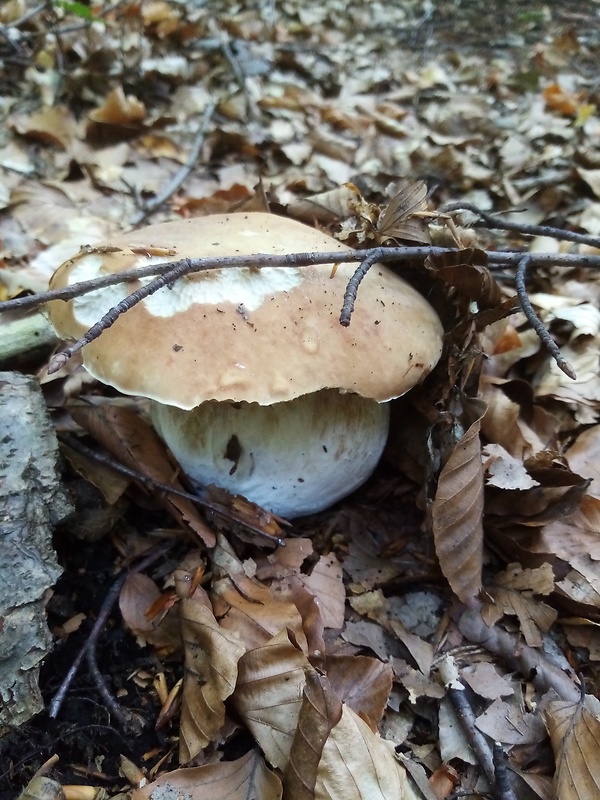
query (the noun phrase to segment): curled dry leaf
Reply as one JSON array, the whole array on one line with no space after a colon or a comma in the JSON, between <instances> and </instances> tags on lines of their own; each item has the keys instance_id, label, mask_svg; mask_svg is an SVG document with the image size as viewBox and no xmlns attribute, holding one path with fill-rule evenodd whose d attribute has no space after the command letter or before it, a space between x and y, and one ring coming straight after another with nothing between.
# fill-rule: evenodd
<instances>
[{"instance_id":1,"label":"curled dry leaf","mask_svg":"<svg viewBox=\"0 0 600 800\"><path fill-rule=\"evenodd\" d=\"M301 581L308 590L318 601L324 626L328 628L341 628L344 623L345 599L345 589L342 577L342 568L335 554L328 554L320 557L317 563L309 575L300 574L299 577Z\"/></svg>"},{"instance_id":2,"label":"curled dry leaf","mask_svg":"<svg viewBox=\"0 0 600 800\"><path fill-rule=\"evenodd\" d=\"M518 617L522 633L527 644L532 647L541 647L544 641L540 632L547 632L556 619L558 613L548 605L538 599L534 595L549 595L554 589L554 575L551 565L547 563L536 569L522 569L519 564L510 564L504 572L497 575L492 585L486 587L486 591L493 600L493 604L485 604L481 615L488 625L493 625L504 615L513 615Z\"/></svg>"},{"instance_id":3,"label":"curled dry leaf","mask_svg":"<svg viewBox=\"0 0 600 800\"><path fill-rule=\"evenodd\" d=\"M239 673L237 687L232 699L235 709L251 732L272 765L283 771L287 768L291 748L298 722L305 682L305 671L311 668L306 656L291 642L287 631L283 630L268 642L247 652L239 661Z\"/></svg>"},{"instance_id":4,"label":"curled dry leaf","mask_svg":"<svg viewBox=\"0 0 600 800\"><path fill-rule=\"evenodd\" d=\"M119 605L124 622L141 642L148 643L161 648L165 647L172 651L179 650L181 646L181 635L176 612L172 609L172 603L162 603L163 613L154 615L149 614L151 608L156 608L161 603L163 595L154 581L148 576L142 573L134 573L127 577L119 595Z\"/></svg>"},{"instance_id":5,"label":"curled dry leaf","mask_svg":"<svg viewBox=\"0 0 600 800\"><path fill-rule=\"evenodd\" d=\"M184 570L177 570L175 574L176 587L180 600L179 604L182 636L185 650L185 671L180 728L180 762L187 763L211 742L225 721L225 710L224 701L233 693L238 675L238 662L244 651L244 647L238 635L233 631L225 630L219 626L206 593L200 586L196 588L192 595L188 597L191 574Z\"/></svg>"},{"instance_id":6,"label":"curled dry leaf","mask_svg":"<svg viewBox=\"0 0 600 800\"><path fill-rule=\"evenodd\" d=\"M181 490L182 486L174 477L176 470L169 459L165 446L154 430L137 415L130 410L117 406L102 406L98 407L78 407L71 410L72 418L83 427L119 461L144 476L161 483L170 484L173 488ZM206 524L193 504L184 498L157 492L157 497L163 505L182 526L199 536L207 547L214 547L216 540L214 533Z\"/></svg>"},{"instance_id":7,"label":"curled dry leaf","mask_svg":"<svg viewBox=\"0 0 600 800\"><path fill-rule=\"evenodd\" d=\"M343 706L341 719L333 728L325 744L318 767L315 785L315 800L419 800L419 796L410 783L405 770L397 761L393 743L372 732L368 725L347 706Z\"/></svg>"},{"instance_id":8,"label":"curled dry leaf","mask_svg":"<svg viewBox=\"0 0 600 800\"><path fill-rule=\"evenodd\" d=\"M549 703L543 716L550 736L556 762L555 785L556 796L562 800L589 800L600 796L600 761L598 754L600 747L600 721L597 715L587 708L585 702L575 704L563 701L554 701Z\"/></svg>"},{"instance_id":9,"label":"curled dry leaf","mask_svg":"<svg viewBox=\"0 0 600 800\"><path fill-rule=\"evenodd\" d=\"M484 490L480 440L479 435L481 418L485 410L482 403L478 417L459 440L453 452L441 472L432 509L432 524L436 553L443 573L457 597L466 604L472 602L481 589L483 534L482 518Z\"/></svg>"},{"instance_id":10,"label":"curled dry leaf","mask_svg":"<svg viewBox=\"0 0 600 800\"><path fill-rule=\"evenodd\" d=\"M186 798L186 800L204 800L208 797L212 800L282 800L282 787L279 778L267 768L259 751L254 749L236 761L221 762L194 768L177 770L164 774L157 780L133 791L132 800L173 800L177 798Z\"/></svg>"},{"instance_id":11,"label":"curled dry leaf","mask_svg":"<svg viewBox=\"0 0 600 800\"><path fill-rule=\"evenodd\" d=\"M303 692L303 700L285 774L286 800L313 800L318 766L325 743L332 729L340 720L342 713L342 704L338 696L332 690L327 679L311 669L306 672L306 682Z\"/></svg>"},{"instance_id":12,"label":"curled dry leaf","mask_svg":"<svg viewBox=\"0 0 600 800\"><path fill-rule=\"evenodd\" d=\"M393 670L392 666L377 659L366 656L343 656L328 656L321 665L327 676L330 687L337 697L365 720L374 732L381 720L392 688Z\"/></svg>"},{"instance_id":13,"label":"curled dry leaf","mask_svg":"<svg viewBox=\"0 0 600 800\"><path fill-rule=\"evenodd\" d=\"M470 248L454 253L448 253L438 256L428 256L425 261L425 267L433 272L437 278L458 291L459 295L471 301L476 301L480 309L486 309L498 307L502 303L503 296L501 287L487 268L487 255L482 251L477 249Z\"/></svg>"},{"instance_id":14,"label":"curled dry leaf","mask_svg":"<svg viewBox=\"0 0 600 800\"><path fill-rule=\"evenodd\" d=\"M431 244L431 237L427 223L424 219L415 215L426 210L428 191L426 181L418 181L402 187L389 202L381 214L376 227L377 239L382 242L391 239L398 239L427 244Z\"/></svg>"}]
</instances>

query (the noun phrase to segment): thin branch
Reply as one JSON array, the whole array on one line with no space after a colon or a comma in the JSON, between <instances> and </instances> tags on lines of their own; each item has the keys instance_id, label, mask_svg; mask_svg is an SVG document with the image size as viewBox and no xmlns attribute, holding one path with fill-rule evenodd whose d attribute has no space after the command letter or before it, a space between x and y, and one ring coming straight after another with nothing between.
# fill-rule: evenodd
<instances>
[{"instance_id":1,"label":"thin branch","mask_svg":"<svg viewBox=\"0 0 600 800\"><path fill-rule=\"evenodd\" d=\"M438 670L446 689L447 695L458 718L464 735L476 756L482 768L491 787L495 785L495 773L492 752L487 740L477 727L475 714L468 700L465 687L460 680L454 657L447 655L438 663Z\"/></svg>"},{"instance_id":2,"label":"thin branch","mask_svg":"<svg viewBox=\"0 0 600 800\"><path fill-rule=\"evenodd\" d=\"M510 775L507 768L506 755L501 743L496 741L493 746L493 760L495 775L495 792L497 800L517 800L515 793L510 780Z\"/></svg>"},{"instance_id":3,"label":"thin branch","mask_svg":"<svg viewBox=\"0 0 600 800\"><path fill-rule=\"evenodd\" d=\"M259 253L245 256L229 256L179 260L160 264L155 264L79 282L63 288L0 302L0 313L12 310L33 308L55 300L68 300L95 290L159 274L185 263L193 266L190 273L218 269L258 267L282 268L311 266L335 263L363 262L376 250L382 263L393 261L400 263L457 253L457 249L428 246L406 247L374 248L362 250L335 251L314 253L296 253L281 255ZM530 266L580 267L587 269L600 269L600 256L575 254L532 253L528 255ZM483 251L490 267L498 269L516 267L523 256L522 252ZM90 253L96 252L91 248Z\"/></svg>"},{"instance_id":4,"label":"thin branch","mask_svg":"<svg viewBox=\"0 0 600 800\"><path fill-rule=\"evenodd\" d=\"M600 238L548 226L532 225L524 223L519 223L503 219L483 211L473 204L458 201L445 204L437 210L442 214L462 210L469 211L479 216L487 228L511 231L533 236L544 236L557 239L591 246L600 249Z\"/></svg>"},{"instance_id":5,"label":"thin branch","mask_svg":"<svg viewBox=\"0 0 600 800\"><path fill-rule=\"evenodd\" d=\"M266 538L270 541L276 543L280 546L285 546L285 540L267 532L261 528L252 524L234 511L214 502L207 500L201 495L193 494L158 481L142 473L132 469L104 454L87 447L75 437L65 434L59 434L59 439L72 449L120 474L137 481L149 489L159 490L187 500L235 524L240 525L253 533Z\"/></svg>"},{"instance_id":6,"label":"thin branch","mask_svg":"<svg viewBox=\"0 0 600 800\"><path fill-rule=\"evenodd\" d=\"M150 566L163 555L174 545L171 541L153 548L137 565L123 571L107 593L93 627L87 639L70 668L53 698L49 708L49 715L52 719L57 717L65 697L83 659L89 650L96 647L97 641L101 632L104 627L113 607L117 600L121 589L128 576L142 571Z\"/></svg>"},{"instance_id":7,"label":"thin branch","mask_svg":"<svg viewBox=\"0 0 600 800\"><path fill-rule=\"evenodd\" d=\"M368 271L381 257L384 252L384 248L373 248L364 259L348 282L345 293L339 321L342 326L349 327L359 286Z\"/></svg>"},{"instance_id":8,"label":"thin branch","mask_svg":"<svg viewBox=\"0 0 600 800\"><path fill-rule=\"evenodd\" d=\"M209 103L205 110L193 143L190 153L186 162L177 172L158 195L144 205L130 220L131 226L137 226L164 204L182 185L195 168L205 141L206 134L215 110L215 103Z\"/></svg>"},{"instance_id":9,"label":"thin branch","mask_svg":"<svg viewBox=\"0 0 600 800\"><path fill-rule=\"evenodd\" d=\"M144 299L164 287L194 270L188 260L184 260L176 267L168 270L145 286L135 291L109 310L106 314L72 345L59 352L52 358L48 367L48 373L53 374L62 368L74 354L78 352L86 345L98 338L102 333L113 325L120 316L128 311Z\"/></svg>"},{"instance_id":10,"label":"thin branch","mask_svg":"<svg viewBox=\"0 0 600 800\"><path fill-rule=\"evenodd\" d=\"M562 355L559 348L552 338L550 334L546 329L534 310L527 293L525 282L526 278L526 271L530 263L530 256L526 255L521 258L518 264L515 279L516 292L522 309L528 321L538 336L542 344L552 357L561 371L574 380L577 376L573 367Z\"/></svg>"}]
</instances>

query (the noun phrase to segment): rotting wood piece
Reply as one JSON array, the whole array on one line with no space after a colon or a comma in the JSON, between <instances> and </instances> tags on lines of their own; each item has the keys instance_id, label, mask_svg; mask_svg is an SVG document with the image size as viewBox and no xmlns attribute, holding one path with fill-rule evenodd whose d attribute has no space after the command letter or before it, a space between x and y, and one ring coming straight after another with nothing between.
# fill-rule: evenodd
<instances>
[{"instance_id":1,"label":"rotting wood piece","mask_svg":"<svg viewBox=\"0 0 600 800\"><path fill-rule=\"evenodd\" d=\"M58 446L42 395L35 379L13 372L0 372L0 509L0 703L0 736L7 732L8 728L22 724L43 708L38 683L39 665L51 647L51 637L46 624L44 594L62 573L51 545L52 527L71 512L71 506L61 486L57 470Z\"/></svg>"}]
</instances>

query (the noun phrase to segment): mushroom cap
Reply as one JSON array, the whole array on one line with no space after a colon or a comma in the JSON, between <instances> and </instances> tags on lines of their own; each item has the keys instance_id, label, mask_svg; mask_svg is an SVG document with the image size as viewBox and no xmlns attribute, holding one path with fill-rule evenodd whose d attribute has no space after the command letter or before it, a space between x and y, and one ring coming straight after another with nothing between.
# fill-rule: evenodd
<instances>
[{"instance_id":1,"label":"mushroom cap","mask_svg":"<svg viewBox=\"0 0 600 800\"><path fill-rule=\"evenodd\" d=\"M114 325L83 349L84 365L94 377L126 394L143 396L184 409L192 409L207 400L247 401L270 405L329 387L383 402L406 393L436 365L442 350L442 325L429 303L412 287L384 265L375 264L361 283L350 326L340 326L339 316L347 283L357 265L341 263L332 277L332 264L306 267L228 268L194 273L155 293L118 318ZM103 275L184 258L349 250L335 239L302 223L266 213L255 212L203 217L154 225L116 237L59 267L50 284L55 289ZM48 305L51 321L62 338L78 338L123 298L152 279L142 279L92 292L69 301L55 301Z\"/></svg>"}]
</instances>

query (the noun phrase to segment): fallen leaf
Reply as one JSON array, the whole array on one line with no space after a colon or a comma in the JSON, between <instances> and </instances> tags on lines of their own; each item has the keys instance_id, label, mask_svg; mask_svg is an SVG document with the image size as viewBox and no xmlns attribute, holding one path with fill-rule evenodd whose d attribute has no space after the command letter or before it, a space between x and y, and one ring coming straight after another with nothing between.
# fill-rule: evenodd
<instances>
[{"instance_id":1,"label":"fallen leaf","mask_svg":"<svg viewBox=\"0 0 600 800\"><path fill-rule=\"evenodd\" d=\"M209 795L211 800L280 800L282 796L282 787L279 778L267 768L258 750L254 749L239 759L169 772L140 789L134 789L131 800L174 800L179 797L188 800L205 800Z\"/></svg>"},{"instance_id":2,"label":"fallen leaf","mask_svg":"<svg viewBox=\"0 0 600 800\"><path fill-rule=\"evenodd\" d=\"M555 785L556 796L562 800L589 800L600 795L600 760L598 756L600 745L600 720L582 702L575 704L558 700L549 703L544 713L544 720L550 736L556 762Z\"/></svg>"}]
</instances>

